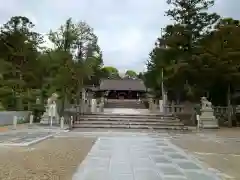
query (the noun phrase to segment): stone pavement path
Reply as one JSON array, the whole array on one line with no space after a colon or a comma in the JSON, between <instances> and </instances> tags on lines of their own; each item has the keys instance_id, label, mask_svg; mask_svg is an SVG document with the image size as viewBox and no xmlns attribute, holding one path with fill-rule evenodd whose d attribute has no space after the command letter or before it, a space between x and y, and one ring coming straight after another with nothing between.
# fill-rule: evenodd
<instances>
[{"instance_id":1,"label":"stone pavement path","mask_svg":"<svg viewBox=\"0 0 240 180\"><path fill-rule=\"evenodd\" d=\"M54 134L53 132L43 131L34 131L27 130L23 131L14 131L10 132L0 133L0 145L15 145L17 146L26 145L43 140L53 135Z\"/></svg>"},{"instance_id":2,"label":"stone pavement path","mask_svg":"<svg viewBox=\"0 0 240 180\"><path fill-rule=\"evenodd\" d=\"M185 154L183 150L174 145L168 140L164 138L155 138L148 136L134 137L128 136L130 137L101 137L95 144L85 160L79 167L72 180L98 180L102 179L107 180L215 180L219 179L216 175L204 168L196 159L189 155Z\"/></svg>"}]
</instances>

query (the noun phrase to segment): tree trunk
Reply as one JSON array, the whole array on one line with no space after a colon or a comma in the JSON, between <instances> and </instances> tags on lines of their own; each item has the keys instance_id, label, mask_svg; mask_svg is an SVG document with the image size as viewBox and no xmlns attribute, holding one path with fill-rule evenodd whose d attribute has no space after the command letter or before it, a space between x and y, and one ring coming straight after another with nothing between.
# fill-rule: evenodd
<instances>
[{"instance_id":1,"label":"tree trunk","mask_svg":"<svg viewBox=\"0 0 240 180\"><path fill-rule=\"evenodd\" d=\"M82 92L83 88L82 90L83 83L83 79L82 79L78 82L78 86L77 89L78 87L77 92L77 97L76 95L77 100L76 101L79 106L81 102L82 104L82 97L81 99L82 95Z\"/></svg>"},{"instance_id":2,"label":"tree trunk","mask_svg":"<svg viewBox=\"0 0 240 180\"><path fill-rule=\"evenodd\" d=\"M28 111L32 110L31 109L30 95L30 91L28 87L27 91L28 93Z\"/></svg>"},{"instance_id":3,"label":"tree trunk","mask_svg":"<svg viewBox=\"0 0 240 180\"><path fill-rule=\"evenodd\" d=\"M61 118L64 114L65 104L66 94L66 90L65 86L62 90L62 98L61 103L60 116Z\"/></svg>"},{"instance_id":4,"label":"tree trunk","mask_svg":"<svg viewBox=\"0 0 240 180\"><path fill-rule=\"evenodd\" d=\"M176 104L180 104L181 98L181 91L177 91L176 94Z\"/></svg>"}]
</instances>

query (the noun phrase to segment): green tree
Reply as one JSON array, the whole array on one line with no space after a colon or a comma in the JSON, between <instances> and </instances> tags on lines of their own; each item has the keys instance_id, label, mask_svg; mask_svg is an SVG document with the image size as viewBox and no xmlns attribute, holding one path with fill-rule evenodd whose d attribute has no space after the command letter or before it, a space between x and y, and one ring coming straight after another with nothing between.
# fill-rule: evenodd
<instances>
[{"instance_id":1,"label":"green tree","mask_svg":"<svg viewBox=\"0 0 240 180\"><path fill-rule=\"evenodd\" d=\"M15 16L10 19L7 23L2 26L0 34L0 57L2 60L3 67L7 67L6 69L2 68L2 87L0 91L3 90L4 92L9 91L9 96L5 96L4 101L8 104L4 104L9 108L13 108L14 109L21 110L24 108L23 103L29 99L31 90L35 86L32 84L34 77L34 71L28 71L29 69L36 68L34 64L38 56L38 52L37 51L38 45L42 43L42 37L38 33L33 30L34 25L28 18L20 16ZM9 98L11 102L5 100ZM18 102L15 101L18 97Z\"/></svg>"},{"instance_id":2,"label":"green tree","mask_svg":"<svg viewBox=\"0 0 240 180\"><path fill-rule=\"evenodd\" d=\"M206 74L205 77L209 79L211 78L214 80L212 84L211 90L218 88L218 90L213 91L212 96L213 98L218 99L215 94L218 94L218 96L225 96L225 103L227 99L227 105L230 106L231 104L231 91L238 86L238 83L240 79L240 53L239 46L240 48L240 43L238 38L240 34L240 30L239 26L240 24L238 20L234 20L230 18L225 19L221 19L216 26L214 31L212 31L209 35L204 37L201 44L200 48L203 52L198 57L200 60L202 68L200 70L201 74ZM216 92L219 91L219 87L222 87L223 93L225 90L225 93L219 94ZM232 126L230 118L229 119L229 126Z\"/></svg>"},{"instance_id":3,"label":"green tree","mask_svg":"<svg viewBox=\"0 0 240 180\"><path fill-rule=\"evenodd\" d=\"M0 83L1 81L0 91L1 104L8 109L21 110L26 107L24 103L28 103L28 109L30 109L29 102L33 102L36 100L36 96L42 96L42 101L52 93L57 91L60 94L62 103L61 112L62 113L65 105L66 99L76 98L80 100L82 88L88 84L98 84L102 74L101 68L103 64L102 53L98 44L98 40L91 27L86 22L73 23L71 19L69 19L56 31L50 31L49 38L54 45L54 48L43 47L43 39L41 35L33 30L34 24L26 17L17 16L11 18L8 22L1 27L0 36Z\"/></svg>"},{"instance_id":4,"label":"green tree","mask_svg":"<svg viewBox=\"0 0 240 180\"><path fill-rule=\"evenodd\" d=\"M125 74L126 77L131 78L137 78L138 75L135 71L131 70L127 70Z\"/></svg>"},{"instance_id":5,"label":"green tree","mask_svg":"<svg viewBox=\"0 0 240 180\"><path fill-rule=\"evenodd\" d=\"M84 22L80 22L76 24L72 23L71 19L68 19L65 25L60 27L59 31L55 32L50 32L50 39L56 46L56 52L60 53L62 58L62 63L60 63L62 67L57 70L61 71L63 72L58 72L56 77L59 84L58 86L61 90L62 94L76 93L77 102L79 102L83 89L82 89L85 83L89 83L94 75L95 71L100 70L102 63L102 58L99 46L97 44L97 38L92 29L88 24ZM67 98L64 96L63 101ZM65 79L63 81L60 79ZM62 104L64 107L64 102ZM66 91L70 90L70 92ZM62 83L65 82L66 84Z\"/></svg>"},{"instance_id":6,"label":"green tree","mask_svg":"<svg viewBox=\"0 0 240 180\"><path fill-rule=\"evenodd\" d=\"M115 79L119 79L120 78L119 71L114 67L110 66L106 66L102 68L102 77L104 78Z\"/></svg>"},{"instance_id":7,"label":"green tree","mask_svg":"<svg viewBox=\"0 0 240 180\"><path fill-rule=\"evenodd\" d=\"M173 25L169 25L164 29L165 31L161 38L157 39L156 45L152 52L151 51L150 58L148 64L148 76L155 81L151 84L156 84L155 86L159 87L160 82L164 80L164 85L168 87L166 88L171 91L175 91L175 99L180 100L182 94L193 94L193 89L197 89L194 75L200 77L197 70L191 67L196 65L197 49L199 45L199 41L204 34L208 34L214 23L216 23L220 16L214 13L210 14L205 11L215 3L213 1L203 0L169 0L168 3L172 6L165 14L174 21ZM161 78L163 71L164 79ZM149 73L152 74L150 77Z\"/></svg>"}]
</instances>

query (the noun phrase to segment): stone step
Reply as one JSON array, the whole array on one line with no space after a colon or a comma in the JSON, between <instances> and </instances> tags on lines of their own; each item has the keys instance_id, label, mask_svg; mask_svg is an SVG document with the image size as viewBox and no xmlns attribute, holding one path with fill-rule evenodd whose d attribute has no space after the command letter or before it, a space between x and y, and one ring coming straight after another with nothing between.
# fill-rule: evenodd
<instances>
[{"instance_id":1,"label":"stone step","mask_svg":"<svg viewBox=\"0 0 240 180\"><path fill-rule=\"evenodd\" d=\"M82 116L84 117L80 117L78 121L96 121L94 120L99 121L122 121L139 122L179 122L180 120L173 118L170 119L166 118L168 119L162 118L164 119L148 118L135 118L119 117L120 116L116 117L112 118L113 117L86 117Z\"/></svg>"},{"instance_id":2,"label":"stone step","mask_svg":"<svg viewBox=\"0 0 240 180\"><path fill-rule=\"evenodd\" d=\"M182 126L184 125L180 122L146 122L148 121L142 122L136 122L128 121L122 120L124 121L80 121L77 123L82 124L106 124L110 125L110 124L112 125L125 124L129 125L127 124L136 125L145 125L150 126L154 125L173 126Z\"/></svg>"},{"instance_id":3,"label":"stone step","mask_svg":"<svg viewBox=\"0 0 240 180\"><path fill-rule=\"evenodd\" d=\"M132 109L143 109L146 107L138 106L140 107L132 106L104 106L105 109L118 108L127 109L131 108Z\"/></svg>"},{"instance_id":4,"label":"stone step","mask_svg":"<svg viewBox=\"0 0 240 180\"><path fill-rule=\"evenodd\" d=\"M126 108L141 109L146 109L145 105L144 104L140 102L135 100L133 101L115 100L117 101L108 101L104 106L104 108Z\"/></svg>"},{"instance_id":5,"label":"stone step","mask_svg":"<svg viewBox=\"0 0 240 180\"><path fill-rule=\"evenodd\" d=\"M138 116L140 117L134 116L136 117L132 116L134 117L128 116L106 116L108 117L102 116L83 116L79 117L79 119L92 120L106 120L104 119L109 120L122 120L120 119L130 120L137 121L135 120L148 121L146 120L158 121L160 120L165 121L176 120L176 118L170 117L162 118L150 117Z\"/></svg>"},{"instance_id":6,"label":"stone step","mask_svg":"<svg viewBox=\"0 0 240 180\"><path fill-rule=\"evenodd\" d=\"M143 103L133 102L107 102L106 105L129 105L140 106L145 105Z\"/></svg>"},{"instance_id":7,"label":"stone step","mask_svg":"<svg viewBox=\"0 0 240 180\"><path fill-rule=\"evenodd\" d=\"M40 124L47 125L51 123L51 120L47 117L42 117L41 122L40 120ZM53 119L52 122L52 124L59 124L59 120L55 119Z\"/></svg>"},{"instance_id":8,"label":"stone step","mask_svg":"<svg viewBox=\"0 0 240 180\"><path fill-rule=\"evenodd\" d=\"M118 108L127 109L131 108L132 109L144 109L144 107L140 107L126 106L104 106L105 109Z\"/></svg>"},{"instance_id":9,"label":"stone step","mask_svg":"<svg viewBox=\"0 0 240 180\"><path fill-rule=\"evenodd\" d=\"M187 129L186 127L182 126L158 126L154 125L156 126L139 125L116 125L94 124L76 124L75 123L74 128L111 128L128 129L156 129L173 130L182 130Z\"/></svg>"},{"instance_id":10,"label":"stone step","mask_svg":"<svg viewBox=\"0 0 240 180\"><path fill-rule=\"evenodd\" d=\"M169 114L164 115L162 114L128 114L112 113L86 113L82 115L85 117L110 117L112 118L122 116L120 117L133 118L159 118L157 119L166 118L176 118L173 115Z\"/></svg>"}]
</instances>

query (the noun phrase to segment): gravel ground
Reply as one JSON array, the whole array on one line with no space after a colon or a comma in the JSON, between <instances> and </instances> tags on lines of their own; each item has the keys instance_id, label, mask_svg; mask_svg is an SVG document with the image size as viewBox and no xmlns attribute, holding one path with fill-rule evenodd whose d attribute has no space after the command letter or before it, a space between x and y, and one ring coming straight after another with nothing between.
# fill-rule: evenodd
<instances>
[{"instance_id":1,"label":"gravel ground","mask_svg":"<svg viewBox=\"0 0 240 180\"><path fill-rule=\"evenodd\" d=\"M0 179L3 180L71 180L72 176L75 171L77 167L86 156L90 150L95 141L95 138L76 137L54 138L46 140L38 144L34 145L30 147L0 147Z\"/></svg>"},{"instance_id":2,"label":"gravel ground","mask_svg":"<svg viewBox=\"0 0 240 180\"><path fill-rule=\"evenodd\" d=\"M239 132L220 131L215 134L222 137L216 141L212 141L214 140L208 141L204 140L204 136L203 138L199 138L199 137L193 134L191 139L186 139L182 137L177 140L171 140L174 144L186 150L191 153L201 161L205 163L209 168L213 168L218 170L223 173L230 176L235 180L240 180L240 173L239 169L240 163L240 142L233 140L230 139L226 140L226 138L231 137L237 138L239 133ZM222 178L225 179L229 179L227 178ZM220 139L223 138L222 140Z\"/></svg>"}]
</instances>

